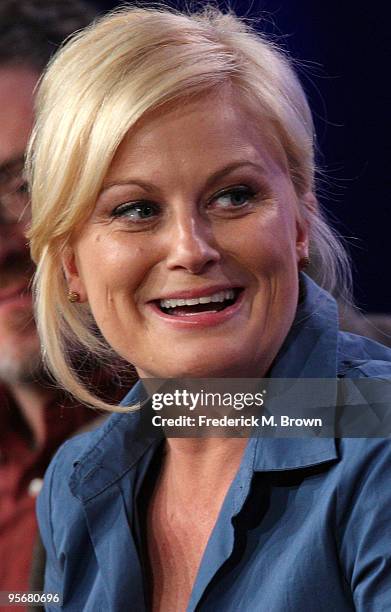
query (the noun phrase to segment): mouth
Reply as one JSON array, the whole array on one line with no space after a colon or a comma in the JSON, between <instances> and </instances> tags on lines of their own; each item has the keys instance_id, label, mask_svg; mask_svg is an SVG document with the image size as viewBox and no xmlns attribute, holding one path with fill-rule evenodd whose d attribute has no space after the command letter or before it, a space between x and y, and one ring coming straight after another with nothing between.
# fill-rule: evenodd
<instances>
[{"instance_id":1,"label":"mouth","mask_svg":"<svg viewBox=\"0 0 391 612\"><path fill-rule=\"evenodd\" d=\"M185 298L168 298L154 301L156 308L166 315L174 317L189 317L196 316L203 313L212 314L218 313L232 307L238 301L239 297L243 291L243 288L231 288L219 291L212 294L197 297Z\"/></svg>"}]
</instances>

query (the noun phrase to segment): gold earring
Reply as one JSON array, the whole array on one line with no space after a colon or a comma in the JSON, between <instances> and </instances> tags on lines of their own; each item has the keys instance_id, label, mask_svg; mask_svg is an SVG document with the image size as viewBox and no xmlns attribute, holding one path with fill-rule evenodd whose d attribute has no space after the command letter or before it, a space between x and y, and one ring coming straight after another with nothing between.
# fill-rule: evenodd
<instances>
[{"instance_id":1,"label":"gold earring","mask_svg":"<svg viewBox=\"0 0 391 612\"><path fill-rule=\"evenodd\" d=\"M308 256L303 256L299 261L299 262L298 266L300 271L304 270L306 268L310 265L310 260Z\"/></svg>"},{"instance_id":2,"label":"gold earring","mask_svg":"<svg viewBox=\"0 0 391 612\"><path fill-rule=\"evenodd\" d=\"M69 290L67 296L68 301L72 303L75 303L80 301L80 297L79 293Z\"/></svg>"}]
</instances>

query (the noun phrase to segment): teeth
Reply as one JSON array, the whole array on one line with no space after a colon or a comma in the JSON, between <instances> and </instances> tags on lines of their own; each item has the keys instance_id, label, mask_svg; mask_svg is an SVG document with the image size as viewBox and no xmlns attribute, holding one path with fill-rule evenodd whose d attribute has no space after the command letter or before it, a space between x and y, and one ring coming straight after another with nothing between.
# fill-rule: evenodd
<instances>
[{"instance_id":1,"label":"teeth","mask_svg":"<svg viewBox=\"0 0 391 612\"><path fill-rule=\"evenodd\" d=\"M160 300L160 306L163 308L174 308L178 306L191 306L199 304L205 304L213 302L222 302L226 300L230 300L234 298L234 290L228 289L214 294L210 296L205 296L197 298L187 299L166 299Z\"/></svg>"}]
</instances>

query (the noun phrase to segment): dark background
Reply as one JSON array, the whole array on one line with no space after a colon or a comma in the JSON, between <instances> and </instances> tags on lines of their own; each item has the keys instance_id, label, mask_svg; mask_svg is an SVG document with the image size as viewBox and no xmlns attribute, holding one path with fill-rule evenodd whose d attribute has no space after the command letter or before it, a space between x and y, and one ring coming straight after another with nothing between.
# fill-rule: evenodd
<instances>
[{"instance_id":1,"label":"dark background","mask_svg":"<svg viewBox=\"0 0 391 612\"><path fill-rule=\"evenodd\" d=\"M280 42L303 64L300 75L314 113L320 152L318 163L325 176L320 182L318 196L341 235L347 238L350 252L354 263L354 291L357 304L366 311L391 311L390 232L391 220L389 200L390 150L389 117L391 108L388 87L390 76L389 22L384 4L345 0L259 0L247 1L231 0L230 5L237 14L257 17L266 12L266 21L263 28L279 37ZM122 2L90 0L103 12ZM183 2L179 0L166 3L179 8L190 5L189 0ZM227 1L214 2L222 8L227 8Z\"/></svg>"}]
</instances>

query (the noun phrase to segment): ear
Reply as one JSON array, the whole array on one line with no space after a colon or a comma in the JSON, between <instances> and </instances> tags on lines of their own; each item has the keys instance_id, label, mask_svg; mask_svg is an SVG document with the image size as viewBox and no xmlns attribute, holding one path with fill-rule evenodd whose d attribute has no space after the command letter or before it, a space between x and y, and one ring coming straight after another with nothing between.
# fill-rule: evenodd
<instances>
[{"instance_id":1,"label":"ear","mask_svg":"<svg viewBox=\"0 0 391 612\"><path fill-rule=\"evenodd\" d=\"M79 272L76 255L72 247L68 245L65 249L61 257L62 265L69 291L77 293L79 297L78 303L87 302L87 293L83 282Z\"/></svg>"},{"instance_id":2,"label":"ear","mask_svg":"<svg viewBox=\"0 0 391 612\"><path fill-rule=\"evenodd\" d=\"M296 243L297 259L298 263L304 258L309 258L309 237L313 215L316 211L318 206L316 198L313 192L307 192L300 200L299 207L299 214L296 223Z\"/></svg>"}]
</instances>

